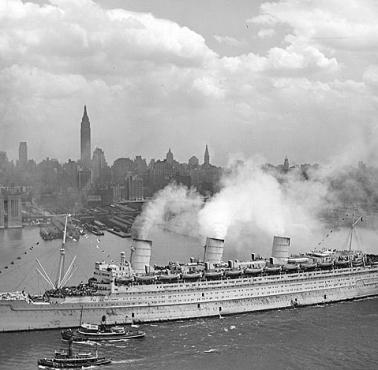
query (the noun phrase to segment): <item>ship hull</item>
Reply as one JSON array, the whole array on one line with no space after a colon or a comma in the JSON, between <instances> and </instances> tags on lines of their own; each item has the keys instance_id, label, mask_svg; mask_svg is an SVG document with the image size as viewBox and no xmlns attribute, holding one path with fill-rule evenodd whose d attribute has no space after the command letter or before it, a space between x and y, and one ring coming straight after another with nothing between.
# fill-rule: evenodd
<instances>
[{"instance_id":1,"label":"ship hull","mask_svg":"<svg viewBox=\"0 0 378 370\"><path fill-rule=\"evenodd\" d=\"M37 304L24 301L0 301L0 331L14 331L48 329L75 327L79 326L81 320L88 322L99 322L104 314L108 324L141 323L207 317L320 304L356 299L378 295L378 266L373 267L361 267L261 277L245 277L215 281L195 282L183 282L167 284L133 285L109 296L96 296L65 299L54 303Z\"/></svg>"}]
</instances>

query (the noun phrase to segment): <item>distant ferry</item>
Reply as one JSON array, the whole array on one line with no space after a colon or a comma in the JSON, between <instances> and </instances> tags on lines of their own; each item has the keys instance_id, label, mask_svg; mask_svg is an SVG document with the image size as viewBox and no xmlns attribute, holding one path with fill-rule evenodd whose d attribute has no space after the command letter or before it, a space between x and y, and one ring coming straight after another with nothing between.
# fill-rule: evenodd
<instances>
[{"instance_id":1,"label":"distant ferry","mask_svg":"<svg viewBox=\"0 0 378 370\"><path fill-rule=\"evenodd\" d=\"M294 256L289 255L290 238L274 236L271 257L267 260L252 254L249 261L230 260L226 262L222 261L224 243L222 239L207 238L203 260L192 258L185 264L171 262L164 266L150 266L152 241L134 239L131 249L130 261L126 260L125 253L121 252L119 264L96 262L93 276L87 282L76 287L65 287L72 270L72 262L67 272L63 273L64 259L64 244L61 250L61 255L57 283L53 284L50 278L40 270L45 279L51 283L52 289L45 292L42 300L34 300L24 292L0 293L0 331L14 331L76 327L81 321L81 315L88 322L95 322L105 314L108 324L128 324L216 316L263 310L277 309L328 303L378 295L378 256L352 251L320 250Z\"/></svg>"}]
</instances>

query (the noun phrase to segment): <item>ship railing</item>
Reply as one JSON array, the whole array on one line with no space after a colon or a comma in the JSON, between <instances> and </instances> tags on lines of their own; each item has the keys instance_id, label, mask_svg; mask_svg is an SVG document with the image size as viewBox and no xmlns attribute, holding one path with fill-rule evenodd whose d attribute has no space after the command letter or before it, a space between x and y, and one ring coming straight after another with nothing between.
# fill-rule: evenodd
<instances>
[{"instance_id":1,"label":"ship railing","mask_svg":"<svg viewBox=\"0 0 378 370\"><path fill-rule=\"evenodd\" d=\"M378 269L377 265L368 265L364 266L352 267L351 266L339 268L323 269L318 268L310 271L301 270L289 272L280 271L278 274L271 274L262 272L258 275L252 276L248 276L243 274L240 276L231 278L224 275L219 276L217 279L202 277L195 281L189 281L189 282L181 277L174 282L170 281L155 280L139 282L135 281L125 284L127 286L154 285L163 285L166 287L172 286L177 288L177 284L195 284L195 283L211 285L216 285L220 282L225 283L223 282L229 281L231 285L233 282L238 283L242 280L250 283L256 281L260 281L264 280L269 281L273 281L283 279L288 279L293 280L303 278L310 276L312 277L337 274L346 274L363 269L375 268Z\"/></svg>"}]
</instances>

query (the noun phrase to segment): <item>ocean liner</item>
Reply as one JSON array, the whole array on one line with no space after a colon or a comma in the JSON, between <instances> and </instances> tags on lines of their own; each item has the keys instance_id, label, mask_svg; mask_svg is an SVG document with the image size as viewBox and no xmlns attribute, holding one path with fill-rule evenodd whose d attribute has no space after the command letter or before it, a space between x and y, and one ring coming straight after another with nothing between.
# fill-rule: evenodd
<instances>
[{"instance_id":1,"label":"ocean liner","mask_svg":"<svg viewBox=\"0 0 378 370\"><path fill-rule=\"evenodd\" d=\"M184 264L172 262L165 266L150 266L152 242L134 238L129 261L121 251L119 264L96 262L93 276L84 284L74 287L64 287L72 270L72 264L64 274L64 242L61 251L57 283L53 284L41 265L39 272L51 283L52 289L45 292L42 299L35 299L24 292L0 293L0 331L15 331L74 327L79 325L82 316L89 322L96 322L105 315L108 324L140 323L206 317L328 303L378 295L378 256L355 251L350 247L345 251L327 250L315 250L301 255L289 255L290 238L274 236L271 257L266 260L252 253L249 261L230 260L226 262L222 260L224 243L222 239L207 238L202 261L191 257L189 262ZM350 237L352 241L354 221Z\"/></svg>"}]
</instances>

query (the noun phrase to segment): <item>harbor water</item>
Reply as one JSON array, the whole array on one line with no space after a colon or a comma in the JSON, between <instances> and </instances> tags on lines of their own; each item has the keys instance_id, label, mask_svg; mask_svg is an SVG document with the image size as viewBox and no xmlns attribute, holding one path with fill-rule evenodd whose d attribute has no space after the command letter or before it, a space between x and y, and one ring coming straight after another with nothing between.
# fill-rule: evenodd
<instances>
[{"instance_id":1,"label":"harbor water","mask_svg":"<svg viewBox=\"0 0 378 370\"><path fill-rule=\"evenodd\" d=\"M114 360L112 364L103 368L108 370L125 369L297 369L378 369L378 298L361 300L327 305L212 318L141 325L140 329L147 333L144 339L109 343L98 346L99 353ZM0 291L21 290L31 291L36 294L43 292L48 286L37 273L35 261L37 257L53 277L57 266L60 241L45 242L40 239L38 229L0 230ZM8 370L15 369L20 370L37 369L37 358L53 356L54 350L64 348L59 330L10 333L0 333L0 369ZM66 267L72 258L76 255L78 268L70 283L75 284L88 279L92 272L94 260L118 260L120 251L124 250L128 253L131 241L105 232L104 237L89 235L67 245ZM169 260L185 260L191 255L198 256L201 252L200 241L166 232L156 232L153 236L154 243L152 263L165 263ZM95 346L85 345L75 345L73 349L82 352L95 351Z\"/></svg>"}]
</instances>

